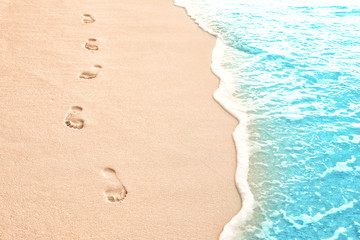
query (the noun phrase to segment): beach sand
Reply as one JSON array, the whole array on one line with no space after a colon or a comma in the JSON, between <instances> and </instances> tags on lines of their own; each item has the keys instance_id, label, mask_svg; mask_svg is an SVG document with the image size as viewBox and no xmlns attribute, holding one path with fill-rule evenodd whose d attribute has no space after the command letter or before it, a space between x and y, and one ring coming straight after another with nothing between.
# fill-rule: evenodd
<instances>
[{"instance_id":1,"label":"beach sand","mask_svg":"<svg viewBox=\"0 0 360 240\"><path fill-rule=\"evenodd\" d=\"M187 16L184 9L174 6L172 0L122 1L99 0L59 1L0 0L0 58L1 62L0 89L0 168L0 239L161 239L217 239L225 224L239 211L241 202L234 181L236 154L231 134L238 122L214 101L212 95L219 83L210 68L215 38L202 30Z\"/></svg>"}]
</instances>

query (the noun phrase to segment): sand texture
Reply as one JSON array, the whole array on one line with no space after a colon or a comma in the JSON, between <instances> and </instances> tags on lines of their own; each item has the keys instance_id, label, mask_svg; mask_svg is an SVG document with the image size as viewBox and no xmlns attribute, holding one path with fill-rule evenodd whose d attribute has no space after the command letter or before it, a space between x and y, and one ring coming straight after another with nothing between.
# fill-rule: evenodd
<instances>
[{"instance_id":1,"label":"sand texture","mask_svg":"<svg viewBox=\"0 0 360 240\"><path fill-rule=\"evenodd\" d=\"M213 100L212 95L220 82L210 71L212 49L216 39L200 29L186 14L184 9L174 6L172 0L120 1L101 0L58 1L0 0L0 69L0 168L0 239L132 239L160 240L179 239L217 239L224 225L240 210L240 200L234 182L236 159L235 147L231 135L238 122Z\"/></svg>"}]
</instances>

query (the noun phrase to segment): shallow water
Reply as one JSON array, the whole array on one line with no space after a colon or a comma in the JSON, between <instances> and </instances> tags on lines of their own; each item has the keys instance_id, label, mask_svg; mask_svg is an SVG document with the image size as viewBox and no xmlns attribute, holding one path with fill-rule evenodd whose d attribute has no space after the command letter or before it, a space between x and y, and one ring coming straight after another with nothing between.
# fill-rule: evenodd
<instances>
[{"instance_id":1,"label":"shallow water","mask_svg":"<svg viewBox=\"0 0 360 240\"><path fill-rule=\"evenodd\" d=\"M272 1L271 4L259 1L227 0L223 1L207 0L192 1L188 0L179 0L174 2L184 6L200 25L219 36L225 44L223 55L220 65L231 77L232 96L240 102L247 116L247 125L249 152L249 171L248 182L255 201L253 212L245 225L237 226L242 231L232 239L360 239L360 84L360 3L349 1L336 2L326 1Z\"/></svg>"}]
</instances>

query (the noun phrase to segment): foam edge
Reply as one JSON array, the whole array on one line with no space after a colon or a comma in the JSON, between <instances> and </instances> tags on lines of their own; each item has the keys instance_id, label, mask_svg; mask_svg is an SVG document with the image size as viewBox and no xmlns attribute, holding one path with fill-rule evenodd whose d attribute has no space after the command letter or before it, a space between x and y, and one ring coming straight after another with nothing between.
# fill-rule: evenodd
<instances>
[{"instance_id":1,"label":"foam edge","mask_svg":"<svg viewBox=\"0 0 360 240\"><path fill-rule=\"evenodd\" d=\"M217 37L216 44L213 50L211 67L212 71L220 80L219 88L213 94L214 99L228 112L236 118L239 122L233 133L233 138L235 143L237 155L237 163L235 179L237 189L241 198L241 209L224 227L219 239L222 240L229 240L234 239L241 234L240 228L245 225L247 221L251 218L255 204L254 197L251 191L247 180L249 168L249 152L248 143L247 122L247 116L245 108L242 108L238 100L233 95L235 88L233 85L232 77L226 70L221 67L221 61L223 57L226 45L224 43L221 37L209 28L205 23L198 20L181 2L181 0L174 0L174 5L185 8L187 15L191 17L199 26L207 32Z\"/></svg>"}]
</instances>

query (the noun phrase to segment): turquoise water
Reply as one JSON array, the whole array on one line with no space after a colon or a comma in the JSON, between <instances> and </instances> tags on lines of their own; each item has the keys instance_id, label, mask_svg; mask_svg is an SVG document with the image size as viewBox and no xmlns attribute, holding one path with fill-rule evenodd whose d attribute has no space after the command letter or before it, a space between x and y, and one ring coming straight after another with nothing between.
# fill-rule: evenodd
<instances>
[{"instance_id":1,"label":"turquoise water","mask_svg":"<svg viewBox=\"0 0 360 240\"><path fill-rule=\"evenodd\" d=\"M352 1L274 1L269 2L234 0L201 0L195 1L179 0L175 3L185 6L189 13L198 23L219 36L226 43L220 65L231 77L232 94L241 104L247 115L247 125L249 153L249 162L248 183L255 200L252 213L245 224L237 225L241 233L225 239L360 239L360 29L360 2Z\"/></svg>"}]
</instances>

